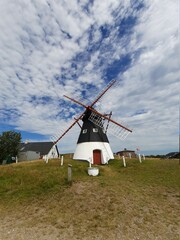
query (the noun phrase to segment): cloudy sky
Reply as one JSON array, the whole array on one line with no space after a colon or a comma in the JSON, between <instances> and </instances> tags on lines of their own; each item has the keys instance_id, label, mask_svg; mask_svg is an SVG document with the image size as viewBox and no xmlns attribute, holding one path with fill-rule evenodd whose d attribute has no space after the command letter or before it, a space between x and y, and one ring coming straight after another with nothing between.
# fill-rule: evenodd
<instances>
[{"instance_id":1,"label":"cloudy sky","mask_svg":"<svg viewBox=\"0 0 180 240\"><path fill-rule=\"evenodd\" d=\"M90 103L103 88L113 79L117 80L117 84L102 98L97 107L104 113L113 112L112 118L117 121L122 121L128 124L134 131L123 141L111 135L108 135L113 152L126 148L135 150L138 146L141 151L147 154L159 154L178 150L179 122L180 65L179 22L179 0L172 0L133 0L91 0L54 0L50 1L44 0L0 0L0 7L0 105L0 132L11 130L20 131L22 135L23 140L28 139L32 141L49 141L52 135L58 135L66 129L72 122L73 117L79 115L84 110L63 97L64 94L74 98L84 103ZM73 152L75 147L79 132L79 128L77 124L64 137L59 143L60 152Z\"/></svg>"}]
</instances>

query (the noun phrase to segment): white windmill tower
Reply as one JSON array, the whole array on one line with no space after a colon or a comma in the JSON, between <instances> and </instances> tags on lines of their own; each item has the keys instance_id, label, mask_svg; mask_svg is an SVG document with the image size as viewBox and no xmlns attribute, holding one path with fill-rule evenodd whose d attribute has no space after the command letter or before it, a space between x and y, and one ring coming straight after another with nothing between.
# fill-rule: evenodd
<instances>
[{"instance_id":1,"label":"white windmill tower","mask_svg":"<svg viewBox=\"0 0 180 240\"><path fill-rule=\"evenodd\" d=\"M54 144L57 144L72 127L81 120L83 121L83 125L82 125L80 134L77 142L77 146L74 154L73 159L78 160L84 160L92 163L93 164L106 164L110 159L114 159L113 153L110 146L107 136L107 130L114 135L123 139L129 134L132 130L125 126L115 121L111 117L112 113L108 114L103 114L98 111L94 108L95 105L110 88L114 85L116 81L112 80L106 87L97 97L91 104L87 106L80 102L69 97L64 95L63 96L85 108L85 111L77 118L75 120L65 131L61 133L60 137L52 137Z\"/></svg>"}]
</instances>

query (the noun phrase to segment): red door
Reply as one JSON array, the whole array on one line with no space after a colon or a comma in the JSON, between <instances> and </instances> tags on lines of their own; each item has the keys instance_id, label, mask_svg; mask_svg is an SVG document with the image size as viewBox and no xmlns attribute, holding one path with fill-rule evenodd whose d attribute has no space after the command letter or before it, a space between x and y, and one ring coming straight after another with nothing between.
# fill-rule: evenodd
<instances>
[{"instance_id":1,"label":"red door","mask_svg":"<svg viewBox=\"0 0 180 240\"><path fill-rule=\"evenodd\" d=\"M101 150L94 150L93 153L93 164L95 164L100 165L101 163Z\"/></svg>"}]
</instances>

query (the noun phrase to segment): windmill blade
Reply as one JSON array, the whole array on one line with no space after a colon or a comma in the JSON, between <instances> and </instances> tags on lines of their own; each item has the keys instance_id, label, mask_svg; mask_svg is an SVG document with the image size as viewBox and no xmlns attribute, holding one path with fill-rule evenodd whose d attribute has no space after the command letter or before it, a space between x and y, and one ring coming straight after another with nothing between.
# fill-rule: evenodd
<instances>
[{"instance_id":1,"label":"windmill blade","mask_svg":"<svg viewBox=\"0 0 180 240\"><path fill-rule=\"evenodd\" d=\"M106 84L106 86L102 91L101 93L96 96L95 100L91 103L90 107L93 107L100 99L100 97L101 99L103 95L115 84L116 80L113 80L109 82L107 86Z\"/></svg>"},{"instance_id":2,"label":"windmill blade","mask_svg":"<svg viewBox=\"0 0 180 240\"><path fill-rule=\"evenodd\" d=\"M113 91L114 91L119 94L118 89L122 87L122 81L120 80L113 80L115 81L111 81L107 86L111 84L111 82L113 83L111 87L110 86L110 91L106 91L104 95L102 95L100 99L99 99L97 103L99 104L95 106L96 110L98 110L100 112L102 111L104 103L107 101L107 97L109 99L112 93L114 94Z\"/></svg>"},{"instance_id":3,"label":"windmill blade","mask_svg":"<svg viewBox=\"0 0 180 240\"><path fill-rule=\"evenodd\" d=\"M123 128L128 131L131 132L132 132L132 130L125 126L117 122L112 119L108 119L110 118L102 114L96 110L90 107L87 108L90 110L91 110L91 114L90 117L89 117L90 119L92 114L92 120L93 118L95 122L96 120L96 118L101 119L102 122L102 118L103 118L110 121L116 125ZM98 116L99 114L99 118ZM98 120L97 121L98 123Z\"/></svg>"},{"instance_id":4,"label":"windmill blade","mask_svg":"<svg viewBox=\"0 0 180 240\"><path fill-rule=\"evenodd\" d=\"M95 110L91 108L90 107L91 113L89 119L92 122L98 126L105 129L105 122L104 124L102 120L107 120L109 125L108 128L108 132L117 137L121 139L125 139L129 134L132 130L128 128L128 126L123 125L117 122L112 119L111 119Z\"/></svg>"},{"instance_id":5,"label":"windmill blade","mask_svg":"<svg viewBox=\"0 0 180 240\"><path fill-rule=\"evenodd\" d=\"M72 101L76 103L77 104L81 105L82 107L87 108L87 106L80 102L72 98L65 95L63 95L63 96Z\"/></svg>"},{"instance_id":6,"label":"windmill blade","mask_svg":"<svg viewBox=\"0 0 180 240\"><path fill-rule=\"evenodd\" d=\"M94 106L100 99L100 97L101 99L103 95L104 96L107 91L116 83L116 80L112 80L111 82L110 80L110 84L109 82L107 86L106 84L106 86L100 94L98 94L94 101L90 104L90 107ZM66 95L63 95L63 96L77 104L82 106L83 107L87 109L89 107L87 106L86 105L81 102L83 101L77 100L76 100Z\"/></svg>"},{"instance_id":7,"label":"windmill blade","mask_svg":"<svg viewBox=\"0 0 180 240\"><path fill-rule=\"evenodd\" d=\"M84 114L84 112L77 118L76 118L74 122L65 130L61 130L59 135L56 134L51 137L52 142L53 140L54 145L58 143L64 136L67 132L69 132L70 129L81 119Z\"/></svg>"},{"instance_id":8,"label":"windmill blade","mask_svg":"<svg viewBox=\"0 0 180 240\"><path fill-rule=\"evenodd\" d=\"M108 116L108 121L106 127L105 132L106 134L109 126L110 119L112 115L112 110Z\"/></svg>"},{"instance_id":9,"label":"windmill blade","mask_svg":"<svg viewBox=\"0 0 180 240\"><path fill-rule=\"evenodd\" d=\"M79 119L77 122L77 123L80 128L81 130L82 128L82 127L79 122ZM76 118L73 119L77 120Z\"/></svg>"},{"instance_id":10,"label":"windmill blade","mask_svg":"<svg viewBox=\"0 0 180 240\"><path fill-rule=\"evenodd\" d=\"M110 121L108 128L108 133L109 133L121 139L122 140L124 140L130 133L130 131L127 131L127 130L123 128L118 126L119 125L116 125Z\"/></svg>"}]
</instances>

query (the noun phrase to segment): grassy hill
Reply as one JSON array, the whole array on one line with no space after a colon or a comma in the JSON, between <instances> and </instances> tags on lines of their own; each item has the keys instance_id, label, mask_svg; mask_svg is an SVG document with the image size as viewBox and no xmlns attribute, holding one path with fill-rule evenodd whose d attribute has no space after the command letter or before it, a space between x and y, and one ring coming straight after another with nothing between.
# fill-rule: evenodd
<instances>
[{"instance_id":1,"label":"grassy hill","mask_svg":"<svg viewBox=\"0 0 180 240\"><path fill-rule=\"evenodd\" d=\"M88 176L87 171L88 163L73 160L65 158L64 165L60 167L60 160L50 160L48 164L42 161L37 161L0 166L0 220L1 224L0 233L0 240L13 239L23 240L66 239L99 239L163 239L167 239L180 240L180 166L178 160L146 159L141 165L137 159L129 159L127 162L127 169L123 167L122 160L116 160L110 161L108 165L100 166L100 175L96 177ZM72 185L67 182L67 168L68 164L72 164L73 176Z\"/></svg>"}]
</instances>

